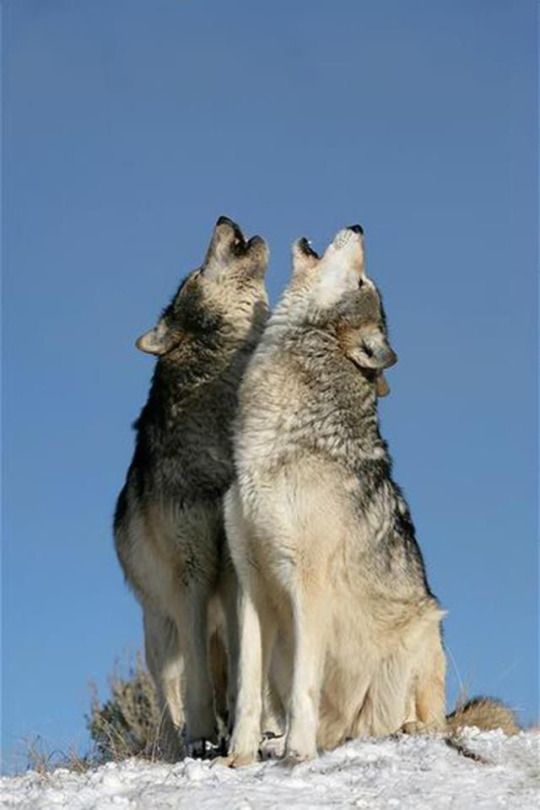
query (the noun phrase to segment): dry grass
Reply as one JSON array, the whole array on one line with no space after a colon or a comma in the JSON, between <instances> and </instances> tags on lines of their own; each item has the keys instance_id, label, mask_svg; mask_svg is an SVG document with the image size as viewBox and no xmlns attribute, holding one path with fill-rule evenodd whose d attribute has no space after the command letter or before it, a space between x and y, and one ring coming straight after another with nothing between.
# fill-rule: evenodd
<instances>
[{"instance_id":1,"label":"dry grass","mask_svg":"<svg viewBox=\"0 0 540 810\"><path fill-rule=\"evenodd\" d=\"M93 759L99 764L111 761L119 761L132 757L145 757L153 760L161 758L158 743L161 719L153 683L139 655L134 664L130 665L126 676L120 675L118 665L109 680L110 697L103 704L99 699L96 687L92 685L91 713L86 717L87 725L94 746Z\"/></svg>"},{"instance_id":2,"label":"dry grass","mask_svg":"<svg viewBox=\"0 0 540 810\"><path fill-rule=\"evenodd\" d=\"M24 754L26 762L26 769L34 771L45 776L58 769L66 769L78 773L83 773L96 765L91 755L82 755L73 748L66 751L58 749L50 749L46 743L39 735L29 740L24 740Z\"/></svg>"}]
</instances>

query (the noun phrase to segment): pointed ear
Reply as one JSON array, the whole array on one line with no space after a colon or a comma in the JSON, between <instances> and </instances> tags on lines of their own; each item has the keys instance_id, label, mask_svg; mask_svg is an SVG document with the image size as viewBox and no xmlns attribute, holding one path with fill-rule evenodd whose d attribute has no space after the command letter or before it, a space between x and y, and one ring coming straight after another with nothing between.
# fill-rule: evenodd
<instances>
[{"instance_id":1,"label":"pointed ear","mask_svg":"<svg viewBox=\"0 0 540 810\"><path fill-rule=\"evenodd\" d=\"M179 342L178 335L172 332L163 319L160 319L155 327L139 337L136 342L136 347L143 352L159 356L165 354L173 348L175 344Z\"/></svg>"},{"instance_id":2,"label":"pointed ear","mask_svg":"<svg viewBox=\"0 0 540 810\"><path fill-rule=\"evenodd\" d=\"M374 326L349 334L343 344L346 355L350 357L359 367L380 371L393 365L397 362L397 356L390 345L386 336L380 327Z\"/></svg>"}]
</instances>

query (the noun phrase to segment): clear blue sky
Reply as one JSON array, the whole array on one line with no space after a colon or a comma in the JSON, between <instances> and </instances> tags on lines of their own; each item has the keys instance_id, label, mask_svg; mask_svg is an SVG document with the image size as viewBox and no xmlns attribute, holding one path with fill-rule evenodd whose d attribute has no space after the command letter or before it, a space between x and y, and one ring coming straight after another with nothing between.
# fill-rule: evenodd
<instances>
[{"instance_id":1,"label":"clear blue sky","mask_svg":"<svg viewBox=\"0 0 540 810\"><path fill-rule=\"evenodd\" d=\"M141 646L139 607L123 583L111 542L111 514L132 450L131 424L145 398L154 362L134 349L133 340L151 324L184 273L201 261L214 220L223 212L269 240L272 252L268 281L273 302L288 278L290 241L306 233L320 248L344 224L360 221L366 229L369 270L384 291L391 333L401 362L388 373L393 394L381 404L383 428L396 461L396 476L409 498L433 588L448 611L445 641L469 691L496 694L520 710L523 721L537 719L536 394L536 3L525 0L300 0L269 3L165 0L4 0L3 7L4 70L3 349L4 396L3 703L4 747L12 753L24 737L40 734L52 749L84 744L89 679L103 686L116 658ZM449 664L449 700L456 696L457 676Z\"/></svg>"}]
</instances>

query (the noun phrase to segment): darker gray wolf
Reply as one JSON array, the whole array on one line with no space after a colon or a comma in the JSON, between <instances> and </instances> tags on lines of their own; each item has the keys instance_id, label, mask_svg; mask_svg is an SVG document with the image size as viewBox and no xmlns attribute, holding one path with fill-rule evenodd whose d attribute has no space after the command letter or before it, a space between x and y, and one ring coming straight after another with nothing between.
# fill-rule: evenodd
<instances>
[{"instance_id":1,"label":"darker gray wolf","mask_svg":"<svg viewBox=\"0 0 540 810\"><path fill-rule=\"evenodd\" d=\"M259 235L246 240L238 224L222 216L215 226L203 265L186 276L154 327L137 340L138 349L158 356L148 398L134 426L136 435L134 454L115 510L114 533L117 555L127 580L142 607L147 664L155 682L163 714L160 744L164 756L174 760L187 750L194 753L216 739L216 716L208 638L217 627L225 628L229 660L230 703L233 699L237 651L235 575L227 554L224 533L222 499L233 480L231 424L236 411L239 382L264 326L268 310L264 279L268 261L268 246Z\"/></svg>"}]
</instances>

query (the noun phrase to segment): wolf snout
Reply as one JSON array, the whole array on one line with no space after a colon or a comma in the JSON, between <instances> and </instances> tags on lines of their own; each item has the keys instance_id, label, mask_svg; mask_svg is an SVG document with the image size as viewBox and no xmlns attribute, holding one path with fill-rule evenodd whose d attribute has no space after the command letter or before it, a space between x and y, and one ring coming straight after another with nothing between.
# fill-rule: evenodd
<instances>
[{"instance_id":1,"label":"wolf snout","mask_svg":"<svg viewBox=\"0 0 540 810\"><path fill-rule=\"evenodd\" d=\"M239 225L227 216L221 215L218 219L216 223L216 227L223 225L226 225L230 227L234 230L239 230Z\"/></svg>"},{"instance_id":2,"label":"wolf snout","mask_svg":"<svg viewBox=\"0 0 540 810\"><path fill-rule=\"evenodd\" d=\"M302 237L302 238L298 240L297 245L300 250L304 255L309 256L313 258L319 258L319 256L312 246L310 242L306 237Z\"/></svg>"},{"instance_id":3,"label":"wolf snout","mask_svg":"<svg viewBox=\"0 0 540 810\"><path fill-rule=\"evenodd\" d=\"M354 224L343 228L337 233L332 243L331 243L334 250L339 250L346 248L353 251L354 253L362 250L363 244L363 236L364 232L362 226L358 224Z\"/></svg>"},{"instance_id":4,"label":"wolf snout","mask_svg":"<svg viewBox=\"0 0 540 810\"><path fill-rule=\"evenodd\" d=\"M218 219L216 223L216 230L228 230L232 232L234 239L245 245L245 240L244 235L239 225L234 221L225 215L221 215Z\"/></svg>"},{"instance_id":5,"label":"wolf snout","mask_svg":"<svg viewBox=\"0 0 540 810\"><path fill-rule=\"evenodd\" d=\"M259 235L254 235L254 236L250 238L247 244L248 248L256 246L265 246L266 244L265 240Z\"/></svg>"}]
</instances>

